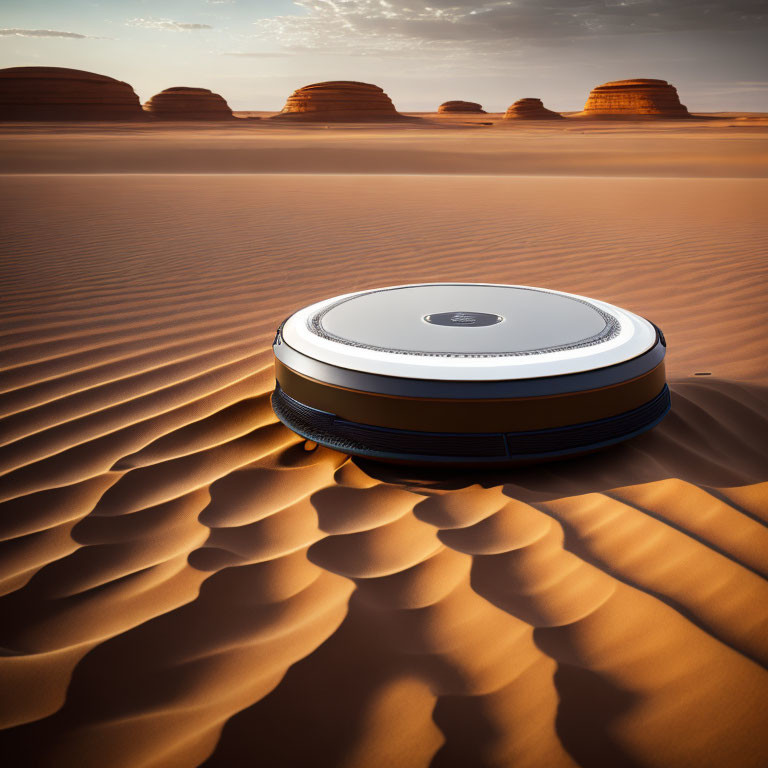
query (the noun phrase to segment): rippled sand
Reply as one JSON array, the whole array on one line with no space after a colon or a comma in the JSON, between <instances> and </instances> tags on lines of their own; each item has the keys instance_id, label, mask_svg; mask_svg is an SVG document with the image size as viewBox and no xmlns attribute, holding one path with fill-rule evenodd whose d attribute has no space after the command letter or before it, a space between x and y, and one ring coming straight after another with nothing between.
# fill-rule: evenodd
<instances>
[{"instance_id":1,"label":"rippled sand","mask_svg":"<svg viewBox=\"0 0 768 768\"><path fill-rule=\"evenodd\" d=\"M19 765L128 768L178 766L508 767L763 766L768 758L765 714L768 703L768 405L765 205L768 181L758 178L649 178L286 174L267 175L28 175L3 177L2 366L0 478L0 721ZM294 309L328 295L380 285L431 280L469 280L531 284L591 295L641 313L663 327L674 409L660 427L622 447L580 459L491 473L431 472L358 462L324 448L310 450L271 413L271 341L277 324Z\"/></svg>"}]
</instances>

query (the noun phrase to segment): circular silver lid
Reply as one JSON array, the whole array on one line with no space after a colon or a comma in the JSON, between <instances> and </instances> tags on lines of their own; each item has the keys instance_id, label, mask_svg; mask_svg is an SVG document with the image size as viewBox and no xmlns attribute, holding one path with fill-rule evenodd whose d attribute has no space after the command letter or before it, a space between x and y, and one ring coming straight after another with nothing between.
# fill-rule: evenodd
<instances>
[{"instance_id":1,"label":"circular silver lid","mask_svg":"<svg viewBox=\"0 0 768 768\"><path fill-rule=\"evenodd\" d=\"M479 285L433 284L394 287L343 297L319 309L308 318L308 329L319 337L350 346L383 352L425 356L450 356L475 357L527 355L590 346L615 336L620 330L619 320L613 315L580 298L528 287Z\"/></svg>"},{"instance_id":2,"label":"circular silver lid","mask_svg":"<svg viewBox=\"0 0 768 768\"><path fill-rule=\"evenodd\" d=\"M411 378L455 380L500 380L561 375L604 367L633 358L651 348L656 340L656 330L648 321L613 305L573 294L525 286L481 284L437 283L388 287L348 294L321 301L294 313L282 327L282 340L297 352L330 365L381 375Z\"/></svg>"}]
</instances>

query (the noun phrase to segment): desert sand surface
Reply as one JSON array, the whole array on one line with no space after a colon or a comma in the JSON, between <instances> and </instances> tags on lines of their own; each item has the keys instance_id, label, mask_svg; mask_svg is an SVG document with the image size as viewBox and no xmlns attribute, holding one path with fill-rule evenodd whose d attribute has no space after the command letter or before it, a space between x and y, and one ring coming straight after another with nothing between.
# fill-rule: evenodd
<instances>
[{"instance_id":1,"label":"desert sand surface","mask_svg":"<svg viewBox=\"0 0 768 768\"><path fill-rule=\"evenodd\" d=\"M758 768L768 761L768 367L766 128L746 133L725 123L497 128L280 128L251 121L235 128L2 126L2 219L0 565L0 738L13 766L136 767L552 768ZM594 296L649 317L666 332L673 410L658 428L624 445L578 459L496 471L433 471L364 462L306 443L277 422L268 404L273 381L271 343L278 322L303 305L340 292L419 281L475 281L529 284Z\"/></svg>"},{"instance_id":2,"label":"desert sand surface","mask_svg":"<svg viewBox=\"0 0 768 768\"><path fill-rule=\"evenodd\" d=\"M226 123L192 123L172 125L165 123L0 124L0 167L7 173L245 173L450 174L765 178L768 173L768 116L627 122L577 118L553 121L504 120L502 115L462 115L412 114L416 121L385 124L296 124L270 119L275 113L247 113L260 119L243 119Z\"/></svg>"}]
</instances>

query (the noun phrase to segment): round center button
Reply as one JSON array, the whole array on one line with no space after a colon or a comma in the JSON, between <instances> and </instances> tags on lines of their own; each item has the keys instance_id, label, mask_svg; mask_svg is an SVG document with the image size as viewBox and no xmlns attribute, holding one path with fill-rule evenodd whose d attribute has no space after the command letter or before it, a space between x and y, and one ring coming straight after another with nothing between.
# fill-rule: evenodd
<instances>
[{"instance_id":1,"label":"round center button","mask_svg":"<svg viewBox=\"0 0 768 768\"><path fill-rule=\"evenodd\" d=\"M457 311L453 312L443 312L426 315L423 319L427 322L434 325L457 327L481 327L493 325L501 322L505 319L499 315L487 313L470 311Z\"/></svg>"}]
</instances>

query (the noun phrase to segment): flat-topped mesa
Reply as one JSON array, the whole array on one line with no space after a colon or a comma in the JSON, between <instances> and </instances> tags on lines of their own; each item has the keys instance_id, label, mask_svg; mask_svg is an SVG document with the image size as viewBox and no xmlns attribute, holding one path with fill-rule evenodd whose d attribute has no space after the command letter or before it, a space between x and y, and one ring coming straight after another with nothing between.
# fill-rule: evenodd
<instances>
[{"instance_id":1,"label":"flat-topped mesa","mask_svg":"<svg viewBox=\"0 0 768 768\"><path fill-rule=\"evenodd\" d=\"M371 122L403 120L409 119L398 113L388 95L379 86L353 81L330 81L305 86L294 91L288 99L282 111L272 118L304 121L333 122Z\"/></svg>"},{"instance_id":2,"label":"flat-topped mesa","mask_svg":"<svg viewBox=\"0 0 768 768\"><path fill-rule=\"evenodd\" d=\"M30 66L0 69L0 121L129 121L145 119L137 94L129 84L100 74L67 68Z\"/></svg>"},{"instance_id":3,"label":"flat-topped mesa","mask_svg":"<svg viewBox=\"0 0 768 768\"><path fill-rule=\"evenodd\" d=\"M681 104L676 88L664 80L638 78L626 80L608 82L593 89L590 93L581 116L624 118L689 118L690 114L685 106Z\"/></svg>"},{"instance_id":4,"label":"flat-topped mesa","mask_svg":"<svg viewBox=\"0 0 768 768\"><path fill-rule=\"evenodd\" d=\"M507 110L503 119L544 120L555 120L564 119L562 115L558 113L545 108L541 100L537 98L522 98L513 103Z\"/></svg>"},{"instance_id":5,"label":"flat-topped mesa","mask_svg":"<svg viewBox=\"0 0 768 768\"><path fill-rule=\"evenodd\" d=\"M479 103L459 100L453 100L445 102L439 106L437 112L440 113L463 113L486 114L486 112Z\"/></svg>"},{"instance_id":6,"label":"flat-topped mesa","mask_svg":"<svg viewBox=\"0 0 768 768\"><path fill-rule=\"evenodd\" d=\"M236 119L226 101L223 97L204 88L182 87L173 87L164 90L151 98L144 104L144 110L156 118L166 120L229 120Z\"/></svg>"}]
</instances>

